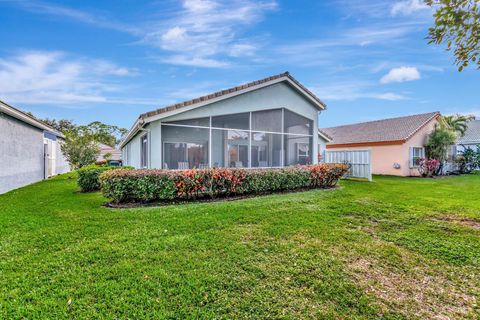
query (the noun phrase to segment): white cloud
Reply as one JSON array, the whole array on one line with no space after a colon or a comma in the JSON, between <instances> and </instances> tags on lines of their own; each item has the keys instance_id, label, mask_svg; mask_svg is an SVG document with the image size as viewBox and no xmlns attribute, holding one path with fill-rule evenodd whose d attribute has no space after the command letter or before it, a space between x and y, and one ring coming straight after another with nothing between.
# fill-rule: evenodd
<instances>
[{"instance_id":1,"label":"white cloud","mask_svg":"<svg viewBox=\"0 0 480 320\"><path fill-rule=\"evenodd\" d=\"M33 13L44 14L62 17L72 19L88 24L103 28L110 29L137 35L141 33L140 29L136 27L119 22L113 20L102 16L91 14L87 12L56 5L41 2L23 1L16 1L15 4Z\"/></svg>"},{"instance_id":2,"label":"white cloud","mask_svg":"<svg viewBox=\"0 0 480 320\"><path fill-rule=\"evenodd\" d=\"M407 0L405 1L401 1L397 2L393 5L391 9L391 13L393 16L402 15L410 15L416 12L421 11L422 11L429 8L429 6L425 4L426 3L422 0Z\"/></svg>"},{"instance_id":3,"label":"white cloud","mask_svg":"<svg viewBox=\"0 0 480 320\"><path fill-rule=\"evenodd\" d=\"M420 73L417 68L413 67L407 67L404 66L400 67L391 69L388 73L381 78L380 81L382 84L386 84L394 82L403 82L417 80L421 78Z\"/></svg>"},{"instance_id":4,"label":"white cloud","mask_svg":"<svg viewBox=\"0 0 480 320\"><path fill-rule=\"evenodd\" d=\"M216 2L208 0L185 0L183 6L190 11L195 12L205 12L210 11L215 9L218 5Z\"/></svg>"},{"instance_id":5,"label":"white cloud","mask_svg":"<svg viewBox=\"0 0 480 320\"><path fill-rule=\"evenodd\" d=\"M229 64L217 57L225 54L235 57L255 55L256 47L253 43L246 42L238 43L238 35L248 26L259 22L266 12L276 8L276 1L270 1L236 0L226 3L209 0L184 0L181 9L169 19L160 23L147 26L143 42L156 46L172 54L160 60L172 64L214 68L223 67Z\"/></svg>"},{"instance_id":6,"label":"white cloud","mask_svg":"<svg viewBox=\"0 0 480 320\"><path fill-rule=\"evenodd\" d=\"M234 44L230 46L229 55L233 57L252 56L256 54L257 48L255 45L249 44Z\"/></svg>"},{"instance_id":7,"label":"white cloud","mask_svg":"<svg viewBox=\"0 0 480 320\"><path fill-rule=\"evenodd\" d=\"M72 58L62 52L40 52L27 52L8 59L0 59L0 96L6 100L13 102L34 103L53 103L57 104L87 102L108 102L107 93L119 90L116 86L111 84L109 79L131 75L132 71L124 67L120 67L109 61L83 58Z\"/></svg>"},{"instance_id":8,"label":"white cloud","mask_svg":"<svg viewBox=\"0 0 480 320\"><path fill-rule=\"evenodd\" d=\"M200 57L195 57L184 55L173 55L175 56L170 56L161 60L162 62L170 64L186 66L191 66L209 68L222 68L227 67L230 63L223 61L219 60Z\"/></svg>"},{"instance_id":9,"label":"white cloud","mask_svg":"<svg viewBox=\"0 0 480 320\"><path fill-rule=\"evenodd\" d=\"M319 85L311 89L322 99L328 101L328 100L343 101L353 101L361 99L369 99L393 101L404 100L409 98L399 93L387 92L380 92L374 89L375 84L367 81L341 81L336 83L330 84L323 86Z\"/></svg>"}]
</instances>

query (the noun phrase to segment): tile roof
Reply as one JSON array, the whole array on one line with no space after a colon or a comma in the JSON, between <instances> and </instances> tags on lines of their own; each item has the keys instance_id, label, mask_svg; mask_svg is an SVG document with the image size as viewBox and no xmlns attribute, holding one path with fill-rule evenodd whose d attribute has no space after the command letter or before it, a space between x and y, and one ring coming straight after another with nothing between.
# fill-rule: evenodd
<instances>
[{"instance_id":1,"label":"tile roof","mask_svg":"<svg viewBox=\"0 0 480 320\"><path fill-rule=\"evenodd\" d=\"M287 78L294 82L298 86L312 97L313 99L324 107L327 106L321 100L292 76L287 72L282 73L259 80L254 81L227 89L219 91L206 95L193 99L171 105L141 114L139 118L143 119L171 111L194 105L198 103L205 102L209 100L247 89L253 87L273 81L282 78Z\"/></svg>"},{"instance_id":2,"label":"tile roof","mask_svg":"<svg viewBox=\"0 0 480 320\"><path fill-rule=\"evenodd\" d=\"M467 143L480 143L480 120L476 120L468 122L468 128L464 136L460 138L459 137L458 144Z\"/></svg>"},{"instance_id":3,"label":"tile roof","mask_svg":"<svg viewBox=\"0 0 480 320\"><path fill-rule=\"evenodd\" d=\"M427 113L380 120L341 126L320 129L333 139L331 145L363 144L376 143L402 142L406 140L431 120L439 116L439 112Z\"/></svg>"}]
</instances>

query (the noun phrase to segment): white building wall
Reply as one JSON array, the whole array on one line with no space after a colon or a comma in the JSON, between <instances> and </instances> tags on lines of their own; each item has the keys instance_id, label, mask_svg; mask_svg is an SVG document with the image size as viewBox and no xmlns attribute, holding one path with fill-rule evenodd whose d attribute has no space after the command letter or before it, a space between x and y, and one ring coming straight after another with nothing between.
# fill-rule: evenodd
<instances>
[{"instance_id":1,"label":"white building wall","mask_svg":"<svg viewBox=\"0 0 480 320\"><path fill-rule=\"evenodd\" d=\"M62 139L57 139L56 150L56 174L61 174L69 172L71 169L71 165L67 161L61 150L61 145L63 141Z\"/></svg>"},{"instance_id":2,"label":"white building wall","mask_svg":"<svg viewBox=\"0 0 480 320\"><path fill-rule=\"evenodd\" d=\"M44 168L43 131L2 113L0 113L0 194L41 180L44 178Z\"/></svg>"}]
</instances>

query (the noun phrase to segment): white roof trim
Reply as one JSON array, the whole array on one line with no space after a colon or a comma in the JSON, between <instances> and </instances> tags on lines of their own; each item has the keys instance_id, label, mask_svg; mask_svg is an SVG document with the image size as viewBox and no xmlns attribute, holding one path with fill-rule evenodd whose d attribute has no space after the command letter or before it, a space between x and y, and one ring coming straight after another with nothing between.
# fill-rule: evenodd
<instances>
[{"instance_id":1,"label":"white roof trim","mask_svg":"<svg viewBox=\"0 0 480 320\"><path fill-rule=\"evenodd\" d=\"M319 129L318 131L318 135L328 142L330 142L333 140L327 136Z\"/></svg>"},{"instance_id":2,"label":"white roof trim","mask_svg":"<svg viewBox=\"0 0 480 320\"><path fill-rule=\"evenodd\" d=\"M16 119L35 127L42 130L48 131L48 132L60 137L64 137L62 133L59 132L37 120L16 109L9 105L1 101L0 102L0 112L4 113Z\"/></svg>"},{"instance_id":3,"label":"white roof trim","mask_svg":"<svg viewBox=\"0 0 480 320\"><path fill-rule=\"evenodd\" d=\"M191 105L148 117L143 118L136 121L123 141L121 142L120 147L122 147L132 139L138 131L138 126L141 122L142 125L168 117L218 102L224 100L249 92L273 85L285 81L291 85L313 104L317 109L322 110L326 109L325 105L319 102L303 89L287 76L282 76L282 77L243 89L214 98L199 102Z\"/></svg>"}]
</instances>

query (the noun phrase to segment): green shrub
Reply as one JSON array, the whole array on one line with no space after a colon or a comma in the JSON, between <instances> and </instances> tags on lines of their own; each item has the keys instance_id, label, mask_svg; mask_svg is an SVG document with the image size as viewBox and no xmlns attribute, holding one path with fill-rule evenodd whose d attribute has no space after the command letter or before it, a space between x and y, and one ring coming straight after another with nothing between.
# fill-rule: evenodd
<instances>
[{"instance_id":1,"label":"green shrub","mask_svg":"<svg viewBox=\"0 0 480 320\"><path fill-rule=\"evenodd\" d=\"M251 194L307 188L327 188L335 186L337 182L348 170L348 165L342 164L321 164L317 165L299 166L277 169L235 169L225 168L181 170L112 170L102 173L100 177L102 191L104 196L116 203L129 202L142 202L181 199L196 199L204 197L214 197L244 194Z\"/></svg>"},{"instance_id":2,"label":"green shrub","mask_svg":"<svg viewBox=\"0 0 480 320\"><path fill-rule=\"evenodd\" d=\"M100 190L100 186L101 186L99 177L101 173L111 170L120 168L113 166L100 166L94 164L83 167L77 171L78 175L78 179L77 182L82 192L87 192L96 191ZM134 168L131 167L120 167L126 170L130 170Z\"/></svg>"}]
</instances>

